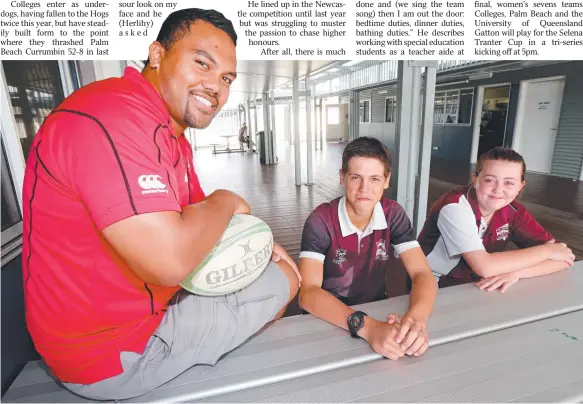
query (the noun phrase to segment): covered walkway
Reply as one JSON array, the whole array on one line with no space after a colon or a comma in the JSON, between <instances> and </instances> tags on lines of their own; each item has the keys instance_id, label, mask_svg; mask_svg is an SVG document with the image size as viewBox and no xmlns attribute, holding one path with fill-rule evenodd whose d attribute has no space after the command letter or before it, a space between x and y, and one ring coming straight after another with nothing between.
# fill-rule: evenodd
<instances>
[{"instance_id":1,"label":"covered walkway","mask_svg":"<svg viewBox=\"0 0 583 404\"><path fill-rule=\"evenodd\" d=\"M295 186L293 146L282 146L278 165L259 165L257 154L247 153L213 155L210 149L198 150L193 157L202 188L208 193L221 188L229 189L239 194L249 202L252 208L252 214L264 220L272 228L276 242L280 243L297 262L299 256L302 230L307 216L320 204L342 195L338 172L341 166L341 158L345 143L327 143L323 150L314 151L314 185ZM566 242L573 250L579 260L583 259L583 188L581 182L527 173L527 186L520 200L557 239ZM464 185L470 181L472 166L435 161L431 168L428 192L428 208L445 192L457 186ZM391 274L391 282L387 284L388 296L395 296L405 293L404 273L395 259L392 264L397 268ZM288 307L287 315L299 314L296 302ZM391 194L394 189L388 188L387 195Z\"/></svg>"}]
</instances>

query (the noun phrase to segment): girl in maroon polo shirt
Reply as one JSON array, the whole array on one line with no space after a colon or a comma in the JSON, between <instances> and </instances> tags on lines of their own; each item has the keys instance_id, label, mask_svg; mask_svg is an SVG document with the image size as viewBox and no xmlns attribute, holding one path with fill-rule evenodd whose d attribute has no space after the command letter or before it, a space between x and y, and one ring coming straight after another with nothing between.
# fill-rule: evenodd
<instances>
[{"instance_id":1,"label":"girl in maroon polo shirt","mask_svg":"<svg viewBox=\"0 0 583 404\"><path fill-rule=\"evenodd\" d=\"M498 289L503 292L520 279L553 273L571 266L575 258L571 250L564 243L555 243L553 236L540 225L524 206L515 201L525 184L526 165L521 155L511 149L499 147L491 150L480 157L472 182L469 186L458 188L444 194L432 207L418 240L441 287L451 286L476 281L479 288L490 291ZM510 240L520 248L514 251L504 251Z\"/></svg>"}]
</instances>

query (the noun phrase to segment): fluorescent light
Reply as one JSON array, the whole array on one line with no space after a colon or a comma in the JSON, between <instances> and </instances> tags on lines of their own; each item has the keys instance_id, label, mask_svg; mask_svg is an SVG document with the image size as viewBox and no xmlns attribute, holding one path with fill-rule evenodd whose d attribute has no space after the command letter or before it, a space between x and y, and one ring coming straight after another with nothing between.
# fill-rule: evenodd
<instances>
[{"instance_id":1,"label":"fluorescent light","mask_svg":"<svg viewBox=\"0 0 583 404\"><path fill-rule=\"evenodd\" d=\"M334 67L332 68L331 68L325 71L328 72L336 72L340 70L339 68Z\"/></svg>"},{"instance_id":2,"label":"fluorescent light","mask_svg":"<svg viewBox=\"0 0 583 404\"><path fill-rule=\"evenodd\" d=\"M451 85L458 84L462 84L469 83L469 80L467 79L463 80L448 82L440 83L436 84L436 87L441 86Z\"/></svg>"},{"instance_id":3,"label":"fluorescent light","mask_svg":"<svg viewBox=\"0 0 583 404\"><path fill-rule=\"evenodd\" d=\"M343 66L352 66L356 64L363 62L359 60L352 60L350 61L349 61L343 64Z\"/></svg>"},{"instance_id":4,"label":"fluorescent light","mask_svg":"<svg viewBox=\"0 0 583 404\"><path fill-rule=\"evenodd\" d=\"M377 94L385 94L389 91L387 90L382 90L377 92L379 93Z\"/></svg>"},{"instance_id":5,"label":"fluorescent light","mask_svg":"<svg viewBox=\"0 0 583 404\"><path fill-rule=\"evenodd\" d=\"M469 80L474 80L487 79L492 77L494 73L490 72L486 72L488 73L478 73L473 75L469 75Z\"/></svg>"}]
</instances>

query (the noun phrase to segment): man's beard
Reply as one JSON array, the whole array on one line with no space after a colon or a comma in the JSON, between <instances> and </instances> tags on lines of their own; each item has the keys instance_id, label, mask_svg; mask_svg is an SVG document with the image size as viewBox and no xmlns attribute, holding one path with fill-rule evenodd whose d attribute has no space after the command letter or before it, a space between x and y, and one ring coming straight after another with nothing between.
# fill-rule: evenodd
<instances>
[{"instance_id":1,"label":"man's beard","mask_svg":"<svg viewBox=\"0 0 583 404\"><path fill-rule=\"evenodd\" d=\"M203 129L209 126L213 119L215 115L209 115L202 113L203 117L208 115L208 121L204 122L206 121L197 118L194 113L191 112L190 103L190 98L186 105L184 115L184 120L188 127L199 129Z\"/></svg>"}]
</instances>

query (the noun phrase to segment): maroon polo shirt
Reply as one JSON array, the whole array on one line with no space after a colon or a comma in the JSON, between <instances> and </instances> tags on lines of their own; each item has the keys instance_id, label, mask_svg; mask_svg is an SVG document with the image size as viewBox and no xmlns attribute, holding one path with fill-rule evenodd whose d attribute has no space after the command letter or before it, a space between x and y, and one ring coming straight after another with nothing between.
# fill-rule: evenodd
<instances>
[{"instance_id":1,"label":"maroon polo shirt","mask_svg":"<svg viewBox=\"0 0 583 404\"><path fill-rule=\"evenodd\" d=\"M524 206L515 201L495 212L487 225L483 219L476 198L476 191L472 184L445 193L431 208L418 240L427 258L434 275L439 279L439 287L445 287L476 281L481 278L474 273L461 255L470 251L485 250L489 253L504 251L511 240L520 248L526 248L543 244L553 239L552 235L539 224Z\"/></svg>"},{"instance_id":2,"label":"maroon polo shirt","mask_svg":"<svg viewBox=\"0 0 583 404\"><path fill-rule=\"evenodd\" d=\"M383 197L374 209L371 221L365 230L361 232L350 222L346 210L346 201L344 196L318 206L310 215L305 224L302 237L300 258L312 258L324 263L324 277L322 287L348 305L361 304L385 298L385 277L389 255L393 253L397 256L407 250L419 246L415 238L411 223L404 210L397 202Z\"/></svg>"}]
</instances>

